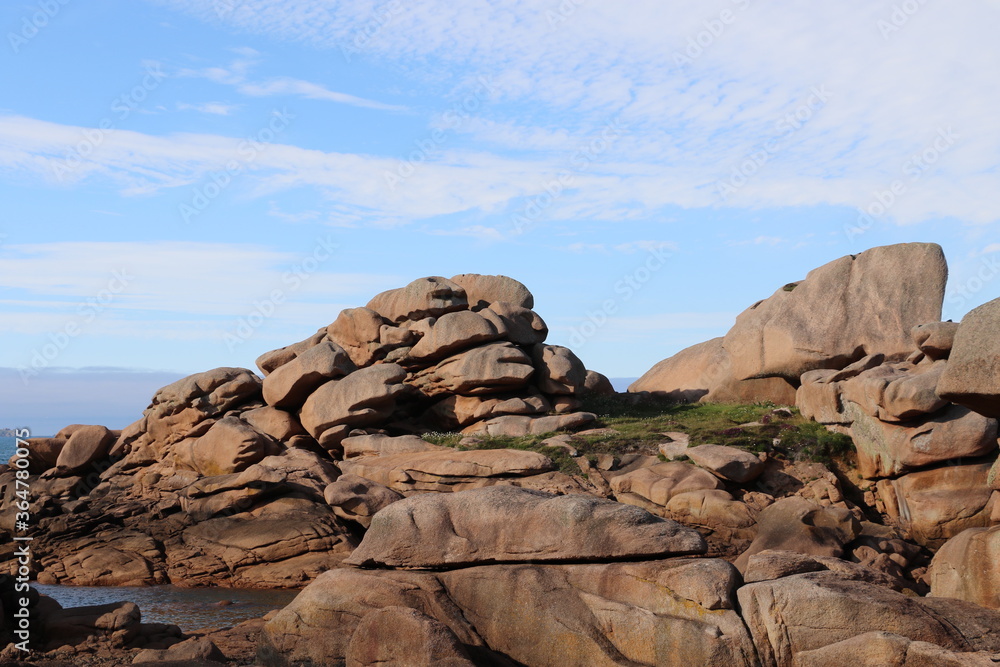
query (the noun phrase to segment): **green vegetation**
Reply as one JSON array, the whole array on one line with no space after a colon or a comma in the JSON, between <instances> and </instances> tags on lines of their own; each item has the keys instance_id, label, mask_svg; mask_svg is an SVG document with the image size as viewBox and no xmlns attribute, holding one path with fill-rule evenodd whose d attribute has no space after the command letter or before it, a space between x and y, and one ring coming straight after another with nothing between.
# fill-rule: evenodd
<instances>
[{"instance_id":1,"label":"green vegetation","mask_svg":"<svg viewBox=\"0 0 1000 667\"><path fill-rule=\"evenodd\" d=\"M572 446L582 455L594 462L599 455L609 454L619 457L629 454L659 455L658 445L668 440L664 433L677 432L690 435L690 445L715 444L737 447L757 453L766 451L780 458L828 463L847 460L853 452L853 444L848 436L830 432L824 426L803 418L795 408L780 408L770 403L744 404L678 404L652 398L621 394L607 397L591 397L585 400L583 410L597 414L599 421L595 428L609 428L616 432L573 436ZM506 448L535 451L550 457L563 472L579 474L580 468L565 449L540 446L541 442L555 434L519 437L479 436L462 444L463 435L455 433L430 433L423 437L430 442L464 450Z\"/></svg>"}]
</instances>

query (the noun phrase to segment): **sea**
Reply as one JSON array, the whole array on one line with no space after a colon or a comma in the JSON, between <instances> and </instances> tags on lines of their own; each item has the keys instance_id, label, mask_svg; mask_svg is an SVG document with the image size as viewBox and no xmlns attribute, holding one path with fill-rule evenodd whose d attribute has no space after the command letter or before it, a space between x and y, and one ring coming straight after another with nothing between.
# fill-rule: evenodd
<instances>
[{"instance_id":1,"label":"sea","mask_svg":"<svg viewBox=\"0 0 1000 667\"><path fill-rule=\"evenodd\" d=\"M261 617L271 611L285 607L299 592L292 590L264 590L213 588L181 588L173 586L126 587L86 587L32 584L40 593L50 596L66 608L126 601L135 603L140 609L142 621L175 624L185 632L208 628L230 627L243 621Z\"/></svg>"},{"instance_id":2,"label":"sea","mask_svg":"<svg viewBox=\"0 0 1000 667\"><path fill-rule=\"evenodd\" d=\"M258 618L271 611L286 606L296 595L298 591L280 590L260 590L213 588L181 588L173 586L129 587L85 587L31 584L40 592L53 598L65 608L129 601L139 605L143 622L155 622L175 624L186 632L204 628L228 627L249 619ZM16 437L0 436L0 463L6 463L16 450Z\"/></svg>"},{"instance_id":3,"label":"sea","mask_svg":"<svg viewBox=\"0 0 1000 667\"><path fill-rule=\"evenodd\" d=\"M0 436L0 463L6 463L10 457L14 454L16 447L16 438L12 436Z\"/></svg>"}]
</instances>

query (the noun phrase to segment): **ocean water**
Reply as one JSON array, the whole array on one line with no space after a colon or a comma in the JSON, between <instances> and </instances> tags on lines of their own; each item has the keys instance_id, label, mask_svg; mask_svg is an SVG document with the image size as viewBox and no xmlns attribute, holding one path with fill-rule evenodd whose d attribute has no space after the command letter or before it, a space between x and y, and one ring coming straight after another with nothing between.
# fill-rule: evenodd
<instances>
[{"instance_id":1,"label":"ocean water","mask_svg":"<svg viewBox=\"0 0 1000 667\"><path fill-rule=\"evenodd\" d=\"M12 456L16 448L16 438L4 436L0 436L0 463L6 463L8 459Z\"/></svg>"},{"instance_id":2,"label":"ocean water","mask_svg":"<svg viewBox=\"0 0 1000 667\"><path fill-rule=\"evenodd\" d=\"M139 605L143 622L158 622L178 625L185 632L206 628L228 627L249 619L258 618L273 610L282 608L292 601L299 592L286 590L259 590L212 588L180 588L172 586L130 587L84 587L32 584L40 593L50 596L66 608L128 601Z\"/></svg>"}]
</instances>

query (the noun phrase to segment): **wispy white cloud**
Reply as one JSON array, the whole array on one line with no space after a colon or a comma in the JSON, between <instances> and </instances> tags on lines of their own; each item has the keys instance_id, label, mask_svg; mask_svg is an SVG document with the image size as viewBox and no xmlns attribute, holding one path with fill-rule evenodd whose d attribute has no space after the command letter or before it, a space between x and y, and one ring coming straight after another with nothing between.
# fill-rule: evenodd
<instances>
[{"instance_id":1,"label":"wispy white cloud","mask_svg":"<svg viewBox=\"0 0 1000 667\"><path fill-rule=\"evenodd\" d=\"M194 104L184 103L178 103L176 107L180 110L186 110L197 111L203 113L215 115L228 116L238 109L238 105L227 104L218 102L209 102L207 103Z\"/></svg>"},{"instance_id":2,"label":"wispy white cloud","mask_svg":"<svg viewBox=\"0 0 1000 667\"><path fill-rule=\"evenodd\" d=\"M319 84L292 78L283 77L260 83L244 83L237 86L237 90L246 95L259 97L284 95L303 97L309 99L328 101L365 108L389 111L402 111L406 108L402 106L387 104L331 90Z\"/></svg>"},{"instance_id":3,"label":"wispy white cloud","mask_svg":"<svg viewBox=\"0 0 1000 667\"><path fill-rule=\"evenodd\" d=\"M198 69L185 68L178 71L177 75L183 77L203 78L222 85L233 86L235 90L244 95L254 97L285 96L325 101L364 108L387 111L404 111L405 107L372 100L349 94L331 90L321 84L290 77L279 77L261 81L251 80L251 71L260 61L261 54L253 49L236 49L238 57L225 67L216 66ZM200 106L204 107L227 109L226 105L216 104ZM210 113L218 113L218 111L206 111Z\"/></svg>"}]
</instances>

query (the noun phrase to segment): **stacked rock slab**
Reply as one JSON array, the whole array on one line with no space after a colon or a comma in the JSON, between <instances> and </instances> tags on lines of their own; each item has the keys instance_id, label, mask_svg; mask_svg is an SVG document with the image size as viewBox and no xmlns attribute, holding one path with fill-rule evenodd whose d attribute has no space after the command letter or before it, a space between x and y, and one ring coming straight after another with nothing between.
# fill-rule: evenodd
<instances>
[{"instance_id":1,"label":"stacked rock slab","mask_svg":"<svg viewBox=\"0 0 1000 667\"><path fill-rule=\"evenodd\" d=\"M580 427L594 420L594 415L579 412L579 397L586 389L589 371L568 348L544 344L548 327L532 309L533 297L523 285L507 277L463 274L451 280L441 277L420 278L406 286L377 295L363 308L345 309L333 323L307 340L264 355L257 362L264 375L264 399L272 406L297 414L304 428L327 450L336 451L352 431L387 427L402 433L461 428L467 433L521 435ZM600 385L599 378L591 377L591 384Z\"/></svg>"},{"instance_id":2,"label":"stacked rock slab","mask_svg":"<svg viewBox=\"0 0 1000 667\"><path fill-rule=\"evenodd\" d=\"M802 373L817 369L840 369L870 354L884 353L892 360L902 360L909 352L911 327L940 320L948 268L940 245L912 243L871 249L861 254L844 257L812 271L800 282L790 283L742 313L724 338L702 343L658 364L629 388L629 392L651 392L682 400L725 401L748 401L770 400L779 404L791 404Z\"/></svg>"},{"instance_id":3,"label":"stacked rock slab","mask_svg":"<svg viewBox=\"0 0 1000 667\"><path fill-rule=\"evenodd\" d=\"M936 322L913 327L910 353L904 361L890 362L885 354L870 355L841 370L815 370L803 374L796 401L804 416L851 434L857 453L859 474L873 486L884 515L909 533L916 542L935 548L967 529L990 526L999 495L988 484L990 469L998 448L998 420L947 400L940 389L946 377L955 375L952 345L963 329L952 322ZM973 402L980 409L985 404Z\"/></svg>"}]
</instances>

